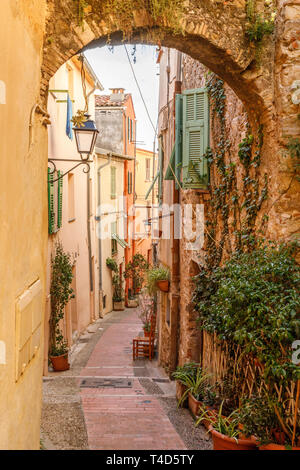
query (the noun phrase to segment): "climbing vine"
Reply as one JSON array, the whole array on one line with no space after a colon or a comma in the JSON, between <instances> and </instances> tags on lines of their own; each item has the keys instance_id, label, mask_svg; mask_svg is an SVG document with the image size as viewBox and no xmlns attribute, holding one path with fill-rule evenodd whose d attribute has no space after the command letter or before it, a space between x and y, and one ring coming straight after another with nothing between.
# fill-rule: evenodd
<instances>
[{"instance_id":1,"label":"climbing vine","mask_svg":"<svg viewBox=\"0 0 300 470\"><path fill-rule=\"evenodd\" d=\"M211 182L209 189L211 198L210 203L210 211L206 224L208 232L207 243L207 257L206 261L208 269L213 269L222 262L225 246L228 256L237 251L249 251L256 246L255 225L257 217L268 194L268 182L267 177L265 173L262 188L260 188L259 171L261 160L261 150L263 143L263 131L262 126L258 125L256 139L251 131L249 124L247 124L247 134L239 145L238 157L243 169L242 187L238 189L237 180L236 164L231 158L231 144L226 135L225 116L225 106L226 94L224 88L224 82L211 72L207 78L206 85L209 91L212 114L212 125L218 125L218 133L219 138L214 151L209 148L205 154L210 166ZM217 234L216 228L221 220L221 233L218 242L216 238ZM219 123L214 123L217 117Z\"/></svg>"}]
</instances>

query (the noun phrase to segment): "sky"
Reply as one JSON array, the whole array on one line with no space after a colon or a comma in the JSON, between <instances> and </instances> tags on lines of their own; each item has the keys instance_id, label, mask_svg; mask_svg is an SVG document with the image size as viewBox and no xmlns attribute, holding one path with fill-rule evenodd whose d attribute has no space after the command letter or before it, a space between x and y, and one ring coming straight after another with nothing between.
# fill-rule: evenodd
<instances>
[{"instance_id":1,"label":"sky","mask_svg":"<svg viewBox=\"0 0 300 470\"><path fill-rule=\"evenodd\" d=\"M125 50L124 45L119 46L114 46L112 53L107 46L91 50L87 50L85 54L89 62L104 88L103 92L96 91L97 94L110 94L109 88L125 88L125 93L130 93L132 94L137 120L137 141L142 141L145 145L138 143L137 147L153 151L154 131L148 117L132 73ZM133 46L127 45L127 47L137 78L140 87L154 126L156 126L158 112L159 72L159 67L156 63L156 47L152 46L136 45L136 62L134 65L132 54Z\"/></svg>"}]
</instances>

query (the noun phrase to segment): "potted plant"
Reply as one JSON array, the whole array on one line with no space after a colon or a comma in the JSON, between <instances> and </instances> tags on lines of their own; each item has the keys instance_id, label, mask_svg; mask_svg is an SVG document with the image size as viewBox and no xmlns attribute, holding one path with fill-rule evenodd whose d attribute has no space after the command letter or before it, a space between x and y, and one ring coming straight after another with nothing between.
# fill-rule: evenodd
<instances>
[{"instance_id":1,"label":"potted plant","mask_svg":"<svg viewBox=\"0 0 300 470\"><path fill-rule=\"evenodd\" d=\"M184 364L183 366L178 366L174 372L173 372L172 376L176 381L176 397L178 402L178 406L184 407L188 407L188 401L186 392L188 387L188 380L196 376L197 370L200 365L194 362ZM185 397L183 398L184 393Z\"/></svg>"},{"instance_id":2,"label":"potted plant","mask_svg":"<svg viewBox=\"0 0 300 470\"><path fill-rule=\"evenodd\" d=\"M247 437L251 437L256 439L259 446L260 450L300 450L300 423L297 415L296 406L293 416L290 416L289 411L286 410L276 397L271 397L266 393L262 396L253 396L243 400L241 409L239 413L239 419L242 429L242 433ZM293 424L291 427L291 421Z\"/></svg>"},{"instance_id":3,"label":"potted plant","mask_svg":"<svg viewBox=\"0 0 300 470\"><path fill-rule=\"evenodd\" d=\"M140 297L140 308L139 317L142 321L143 325L144 334L146 337L150 335L151 325L151 318L155 313L155 303L153 297L149 296L146 292L143 292Z\"/></svg>"},{"instance_id":4,"label":"potted plant","mask_svg":"<svg viewBox=\"0 0 300 470\"><path fill-rule=\"evenodd\" d=\"M69 370L68 353L68 345L62 333L60 326L61 321L64 317L65 306L66 306L71 298L74 298L73 290L71 287L73 277L72 270L73 264L70 254L64 252L62 245L59 241L55 247L55 254L51 261L51 278L50 293L51 303L50 326L50 359L54 370L57 371Z\"/></svg>"},{"instance_id":5,"label":"potted plant","mask_svg":"<svg viewBox=\"0 0 300 470\"><path fill-rule=\"evenodd\" d=\"M140 293L145 281L145 272L148 270L149 266L148 262L142 254L137 253L133 257L132 261L126 264L124 275L124 279L130 279L132 283L133 295Z\"/></svg>"},{"instance_id":6,"label":"potted plant","mask_svg":"<svg viewBox=\"0 0 300 470\"><path fill-rule=\"evenodd\" d=\"M241 432L239 424L238 410L234 411L227 417L222 414L223 403L222 403L217 414L213 416L208 410L204 411L197 421L196 426L205 421L210 423L209 432L211 432L214 450L256 450L257 446L256 442L252 439L247 439L241 438Z\"/></svg>"},{"instance_id":7,"label":"potted plant","mask_svg":"<svg viewBox=\"0 0 300 470\"><path fill-rule=\"evenodd\" d=\"M203 407L203 399L205 395L205 391L208 385L209 374L204 374L201 367L198 367L193 375L187 375L184 384L186 387L186 389L179 401L179 407L181 404L181 402L188 398L188 405L191 412L194 417L198 415L200 408Z\"/></svg>"},{"instance_id":8,"label":"potted plant","mask_svg":"<svg viewBox=\"0 0 300 470\"><path fill-rule=\"evenodd\" d=\"M114 274L112 279L113 287L113 309L116 311L122 311L125 309L124 296L124 290L122 286L122 281L119 274Z\"/></svg>"},{"instance_id":9,"label":"potted plant","mask_svg":"<svg viewBox=\"0 0 300 470\"><path fill-rule=\"evenodd\" d=\"M150 293L155 293L158 289L162 291L163 292L167 292L169 291L169 287L170 281L169 282L170 274L170 273L168 269L163 267L152 267L154 268L148 270L147 279L147 286Z\"/></svg>"}]
</instances>

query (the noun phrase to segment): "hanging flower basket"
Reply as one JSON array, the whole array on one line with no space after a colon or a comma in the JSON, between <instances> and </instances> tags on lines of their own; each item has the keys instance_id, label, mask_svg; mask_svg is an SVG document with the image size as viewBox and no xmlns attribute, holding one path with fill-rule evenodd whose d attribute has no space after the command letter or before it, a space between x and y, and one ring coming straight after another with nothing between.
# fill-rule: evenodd
<instances>
[{"instance_id":1,"label":"hanging flower basket","mask_svg":"<svg viewBox=\"0 0 300 470\"><path fill-rule=\"evenodd\" d=\"M169 280L161 280L157 281L157 287L158 287L160 291L165 292L169 292L169 287L170 285Z\"/></svg>"}]
</instances>

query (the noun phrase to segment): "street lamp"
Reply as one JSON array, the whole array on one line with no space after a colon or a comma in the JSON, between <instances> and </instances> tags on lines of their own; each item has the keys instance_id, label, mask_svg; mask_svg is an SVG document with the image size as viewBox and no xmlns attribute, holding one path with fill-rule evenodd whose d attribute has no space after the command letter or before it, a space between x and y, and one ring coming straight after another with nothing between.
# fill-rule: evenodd
<instances>
[{"instance_id":1,"label":"street lamp","mask_svg":"<svg viewBox=\"0 0 300 470\"><path fill-rule=\"evenodd\" d=\"M93 152L96 142L97 136L99 132L93 120L89 119L90 116L86 114L85 116L87 120L80 125L77 125L73 127L74 132L75 136L78 153L80 154L82 160L88 160L89 157Z\"/></svg>"},{"instance_id":2,"label":"street lamp","mask_svg":"<svg viewBox=\"0 0 300 470\"><path fill-rule=\"evenodd\" d=\"M76 159L48 158L48 162L53 166L53 169L49 172L52 176L56 171L56 161L76 162L76 165L71 168L60 176L54 180L52 180L52 183L56 182L81 165L85 165L85 168L83 169L84 173L89 173L90 169L90 164L93 161L88 159L93 152L95 147L97 136L99 132L93 120L89 119L91 117L87 114L85 114L86 121L76 125L73 128L74 133L78 152L81 158L80 160Z\"/></svg>"}]
</instances>

